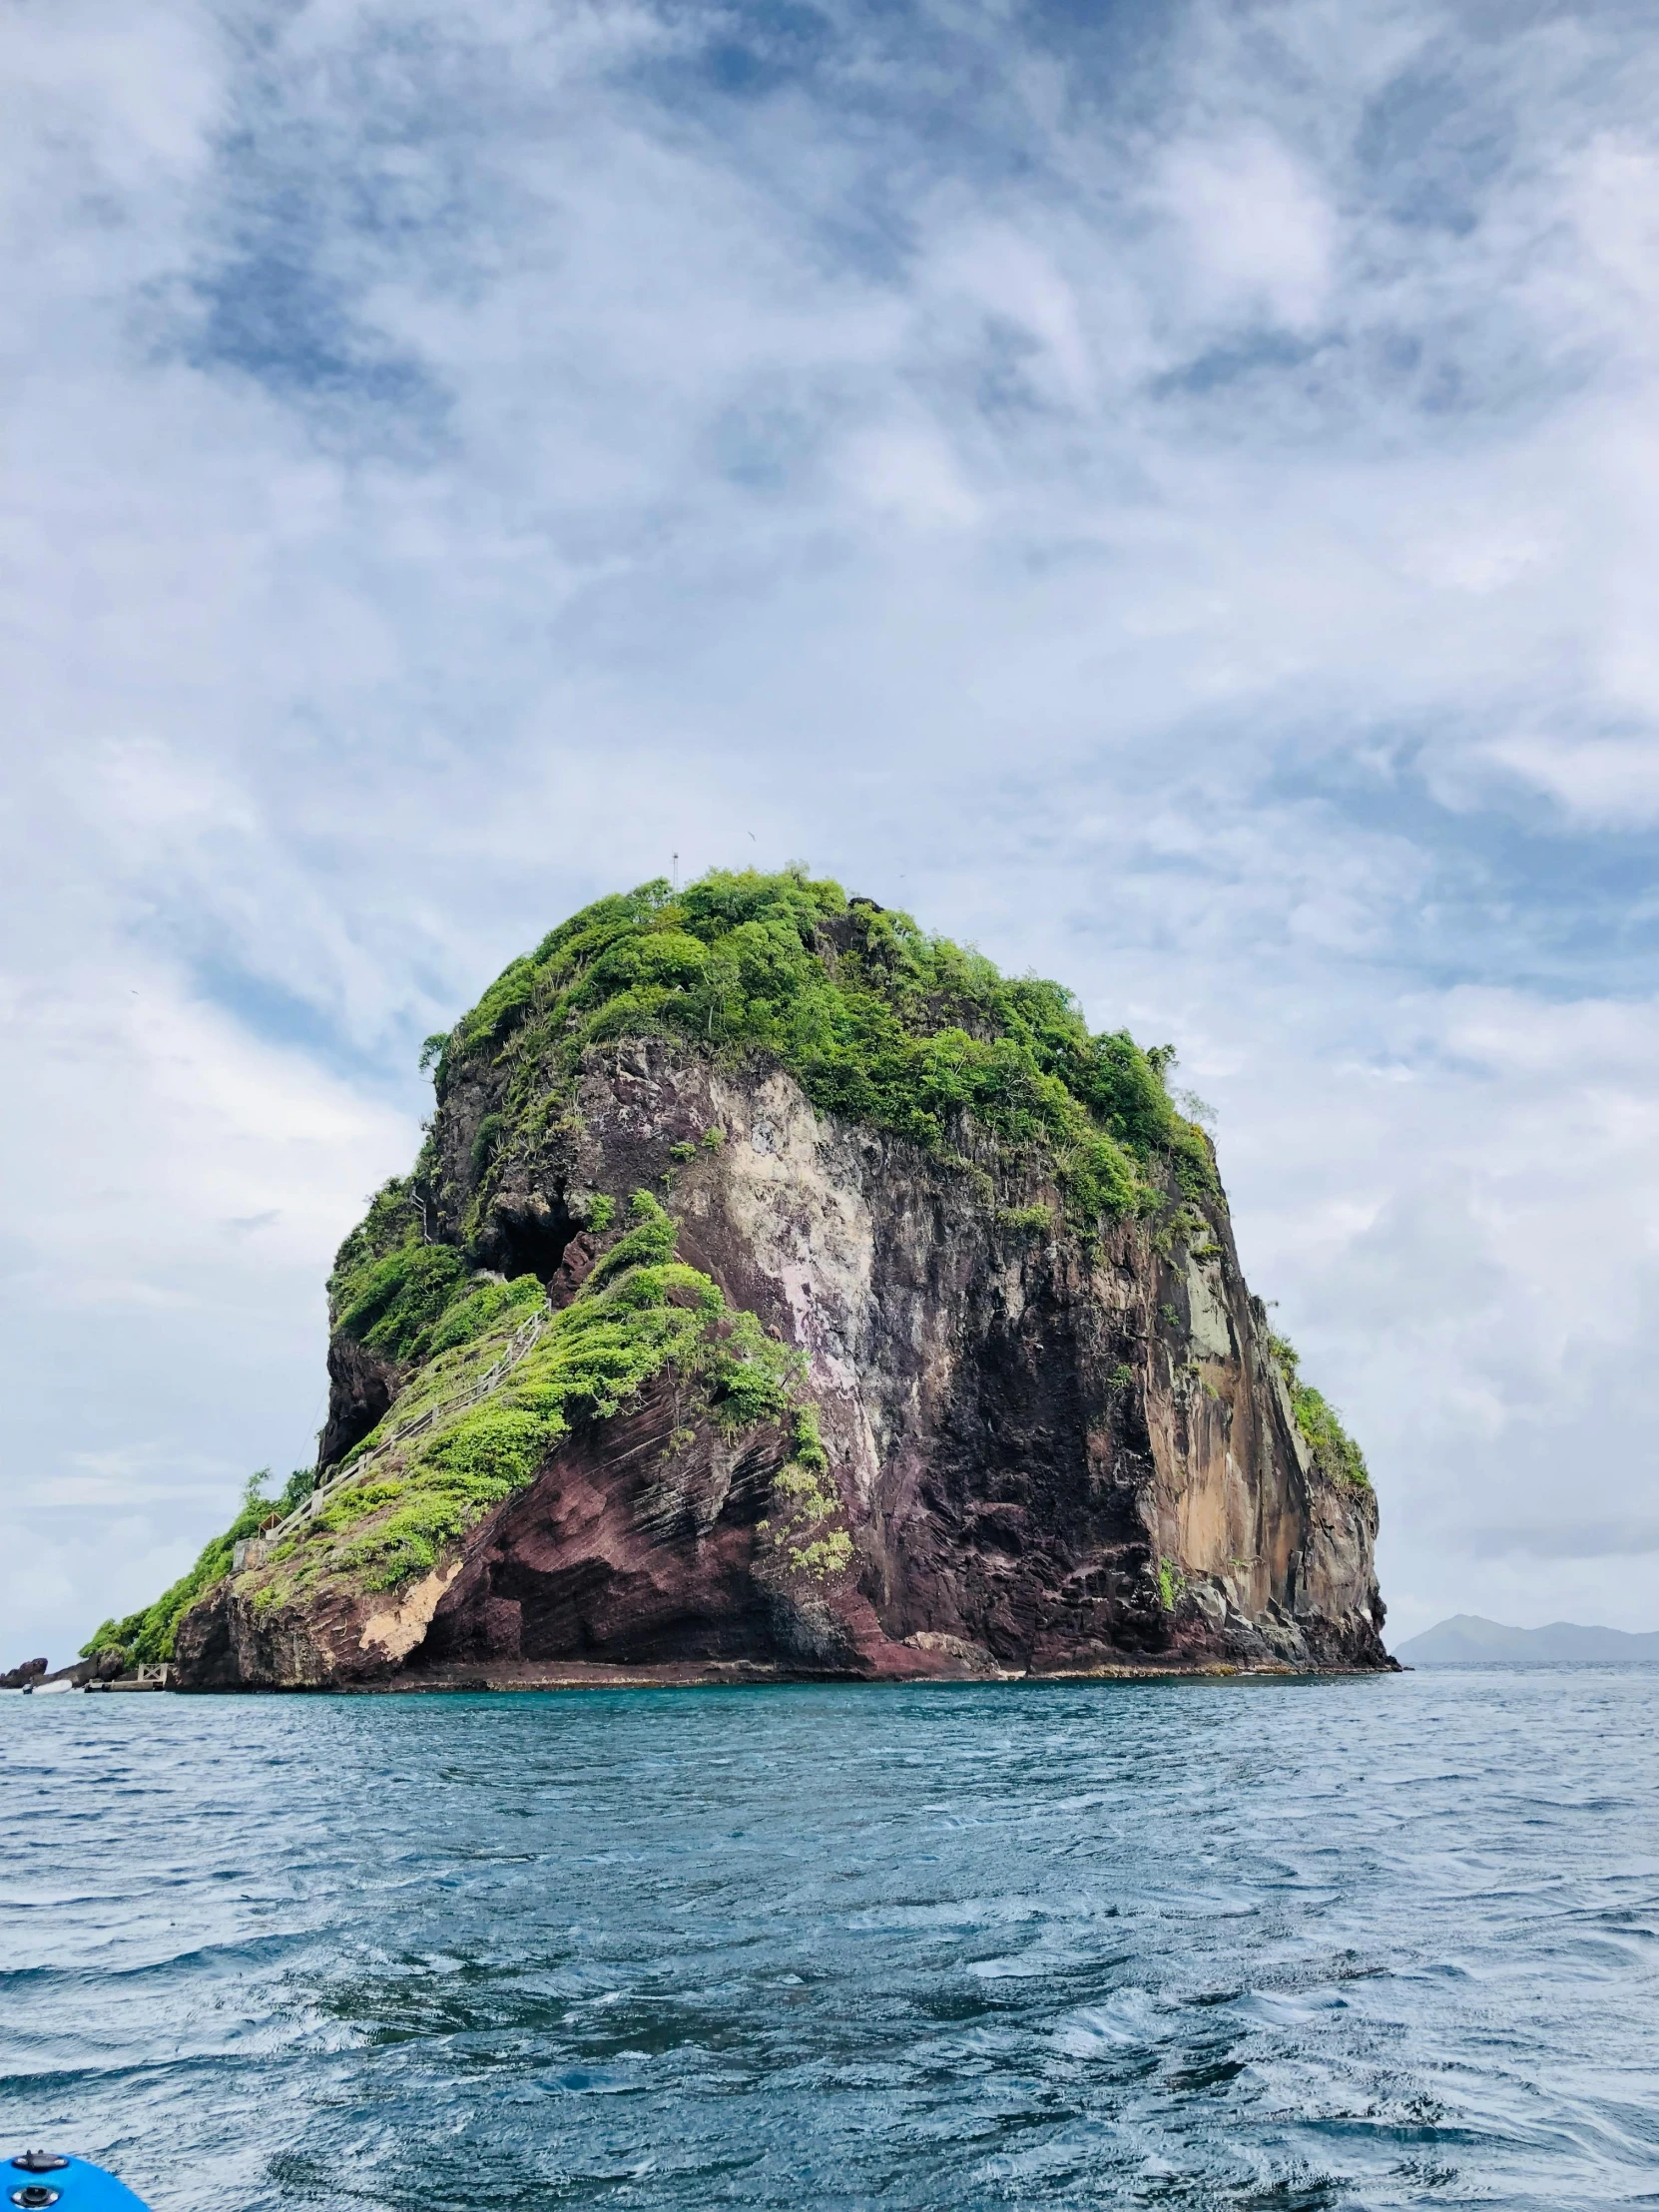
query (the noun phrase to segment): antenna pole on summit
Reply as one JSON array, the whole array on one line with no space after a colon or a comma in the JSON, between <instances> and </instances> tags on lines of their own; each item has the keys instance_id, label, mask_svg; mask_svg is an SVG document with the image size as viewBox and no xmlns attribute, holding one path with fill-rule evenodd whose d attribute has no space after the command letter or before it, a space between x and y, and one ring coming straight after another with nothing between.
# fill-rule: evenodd
<instances>
[{"instance_id":1,"label":"antenna pole on summit","mask_svg":"<svg viewBox=\"0 0 1659 2212\"><path fill-rule=\"evenodd\" d=\"M677 893L678 885L678 854L676 851L673 855L672 886Z\"/></svg>"}]
</instances>

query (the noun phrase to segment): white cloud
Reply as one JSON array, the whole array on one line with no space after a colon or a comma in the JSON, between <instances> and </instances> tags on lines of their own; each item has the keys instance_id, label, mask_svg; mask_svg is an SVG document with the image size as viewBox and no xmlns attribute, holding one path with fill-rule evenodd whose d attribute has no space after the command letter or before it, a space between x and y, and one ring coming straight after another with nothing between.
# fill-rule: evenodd
<instances>
[{"instance_id":1,"label":"white cloud","mask_svg":"<svg viewBox=\"0 0 1659 2212\"><path fill-rule=\"evenodd\" d=\"M139 20L111 0L90 0L69 15L46 0L18 0L0 23L0 83L13 126L9 139L17 155L0 188L23 197L39 184L40 172L27 166L27 149L38 146L42 160L79 166L87 188L111 195L95 212L107 222L119 218L128 197L189 176L202 157L206 136L218 118L222 91L221 58L207 12L187 6ZM62 246L62 232L54 229L40 242Z\"/></svg>"},{"instance_id":2,"label":"white cloud","mask_svg":"<svg viewBox=\"0 0 1659 2212\"><path fill-rule=\"evenodd\" d=\"M921 281L936 308L946 311L954 295L994 326L1000 324L1015 332L1040 358L1039 383L1054 400L1070 406L1087 406L1096 394L1098 377L1077 286L1050 248L1007 223L976 222L939 238ZM1087 241L1076 238L1074 224L1067 225L1070 255L1087 254ZM1021 372L1032 374L1028 361Z\"/></svg>"},{"instance_id":3,"label":"white cloud","mask_svg":"<svg viewBox=\"0 0 1659 2212\"><path fill-rule=\"evenodd\" d=\"M1278 143L1260 132L1225 138L1207 134L1165 150L1151 197L1180 229L1187 309L1201 322L1263 321L1297 331L1313 330L1323 318L1329 301L1338 240L1337 216L1315 179Z\"/></svg>"},{"instance_id":4,"label":"white cloud","mask_svg":"<svg viewBox=\"0 0 1659 2212\"><path fill-rule=\"evenodd\" d=\"M1540 735L1511 735L1490 740L1482 749L1485 757L1557 802L1572 818L1615 829L1659 821L1659 734L1633 738L1551 738Z\"/></svg>"},{"instance_id":5,"label":"white cloud","mask_svg":"<svg viewBox=\"0 0 1659 2212\"><path fill-rule=\"evenodd\" d=\"M874 511L918 530L966 528L981 519L981 504L968 489L951 453L934 431L924 426L916 428L875 428L862 432L849 443L844 463L848 479L859 497Z\"/></svg>"},{"instance_id":6,"label":"white cloud","mask_svg":"<svg viewBox=\"0 0 1659 2212\"><path fill-rule=\"evenodd\" d=\"M1419 537L1405 554L1406 565L1436 588L1483 597L1506 588L1552 557L1557 549L1554 540L1528 520L1469 513L1440 520L1438 527Z\"/></svg>"},{"instance_id":7,"label":"white cloud","mask_svg":"<svg viewBox=\"0 0 1659 2212\"><path fill-rule=\"evenodd\" d=\"M1650 145L1601 134L1566 166L1567 201L1585 247L1626 295L1635 325L1630 334L1639 340L1651 334L1651 312L1659 293L1659 157Z\"/></svg>"},{"instance_id":8,"label":"white cloud","mask_svg":"<svg viewBox=\"0 0 1659 2212\"><path fill-rule=\"evenodd\" d=\"M1417 1625L1450 1611L1491 1609L1465 1600L1487 1572L1494 1528L1552 1530L1558 1556L1593 1555L1609 1530L1659 1509L1652 1471L1625 1440L1639 1432L1646 1344L1659 1308L1659 1050L1653 1001L1552 1004L1526 992L1465 987L1396 1001L1381 1026L1393 1058L1382 1071L1357 1061L1257 1147L1245 1231L1260 1277L1281 1291L1289 1333L1318 1348L1320 1369L1370 1444L1390 1499L1384 1558ZM1638 1626L1653 1606L1653 1562L1613 1541L1601 1554L1599 1611ZM1549 1616L1550 1542L1533 1539L1534 1613Z\"/></svg>"},{"instance_id":9,"label":"white cloud","mask_svg":"<svg viewBox=\"0 0 1659 2212\"><path fill-rule=\"evenodd\" d=\"M405 1163L415 1136L408 1117L363 1099L298 1056L261 1045L224 1014L180 998L167 968L129 958L117 972L61 971L50 990L0 979L0 1013L8 1043L0 1197L8 1234L0 1280L8 1413L1 1510L14 1525L0 1577L0 1608L12 1636L57 1646L85 1635L99 1614L147 1601L146 1575L172 1579L225 1520L253 1466L275 1460L282 1470L310 1455L321 1414L322 1275L369 1189Z\"/></svg>"}]
</instances>

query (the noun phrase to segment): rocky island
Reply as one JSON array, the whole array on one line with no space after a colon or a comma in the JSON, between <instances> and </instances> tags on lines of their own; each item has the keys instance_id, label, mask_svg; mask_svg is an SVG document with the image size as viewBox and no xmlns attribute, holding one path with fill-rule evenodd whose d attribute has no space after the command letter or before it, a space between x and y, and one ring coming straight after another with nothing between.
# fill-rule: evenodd
<instances>
[{"instance_id":1,"label":"rocky island","mask_svg":"<svg viewBox=\"0 0 1659 2212\"><path fill-rule=\"evenodd\" d=\"M157 1604L95 1636L88 1657L171 1663L180 1688L511 1686L579 1681L1112 1674L1126 1671L1388 1668L1373 1555L1378 1513L1362 1455L1245 1286L1210 1138L1170 1097L1167 1052L1089 1030L1070 993L923 932L908 918L798 871L711 875L681 891L659 881L588 906L511 964L449 1035L429 1040L436 1108L414 1168L379 1191L330 1275L329 1408L316 1466L245 1514Z\"/></svg>"}]
</instances>

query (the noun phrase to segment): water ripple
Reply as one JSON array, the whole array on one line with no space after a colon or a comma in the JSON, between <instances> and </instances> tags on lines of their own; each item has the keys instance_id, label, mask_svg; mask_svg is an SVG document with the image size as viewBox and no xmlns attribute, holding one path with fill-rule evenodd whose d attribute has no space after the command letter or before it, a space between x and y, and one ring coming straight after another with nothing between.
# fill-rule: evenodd
<instances>
[{"instance_id":1,"label":"water ripple","mask_svg":"<svg viewBox=\"0 0 1659 2212\"><path fill-rule=\"evenodd\" d=\"M1523 2212L1659 2201L1659 1670L1570 1669L1322 1684L846 1689L411 1700L0 1699L10 1822L0 1913L0 2101L10 2137L58 2140L118 2165L162 2212L255 2212L310 2205L552 2212L558 2206L907 2208L1190 2206L1215 2212L1497 2205Z\"/></svg>"}]
</instances>

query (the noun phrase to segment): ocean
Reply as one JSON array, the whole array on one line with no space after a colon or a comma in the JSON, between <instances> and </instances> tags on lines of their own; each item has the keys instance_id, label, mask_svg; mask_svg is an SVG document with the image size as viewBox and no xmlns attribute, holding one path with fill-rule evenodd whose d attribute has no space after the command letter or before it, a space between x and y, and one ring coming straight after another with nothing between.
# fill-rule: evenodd
<instances>
[{"instance_id":1,"label":"ocean","mask_svg":"<svg viewBox=\"0 0 1659 2212\"><path fill-rule=\"evenodd\" d=\"M1531 1668L1337 1680L791 1688L481 1696L0 1698L5 1817L1 2136L80 2152L114 2166L160 2212L264 2212L264 2208L867 2207L1547 2208L1659 2203L1659 1668Z\"/></svg>"}]
</instances>

